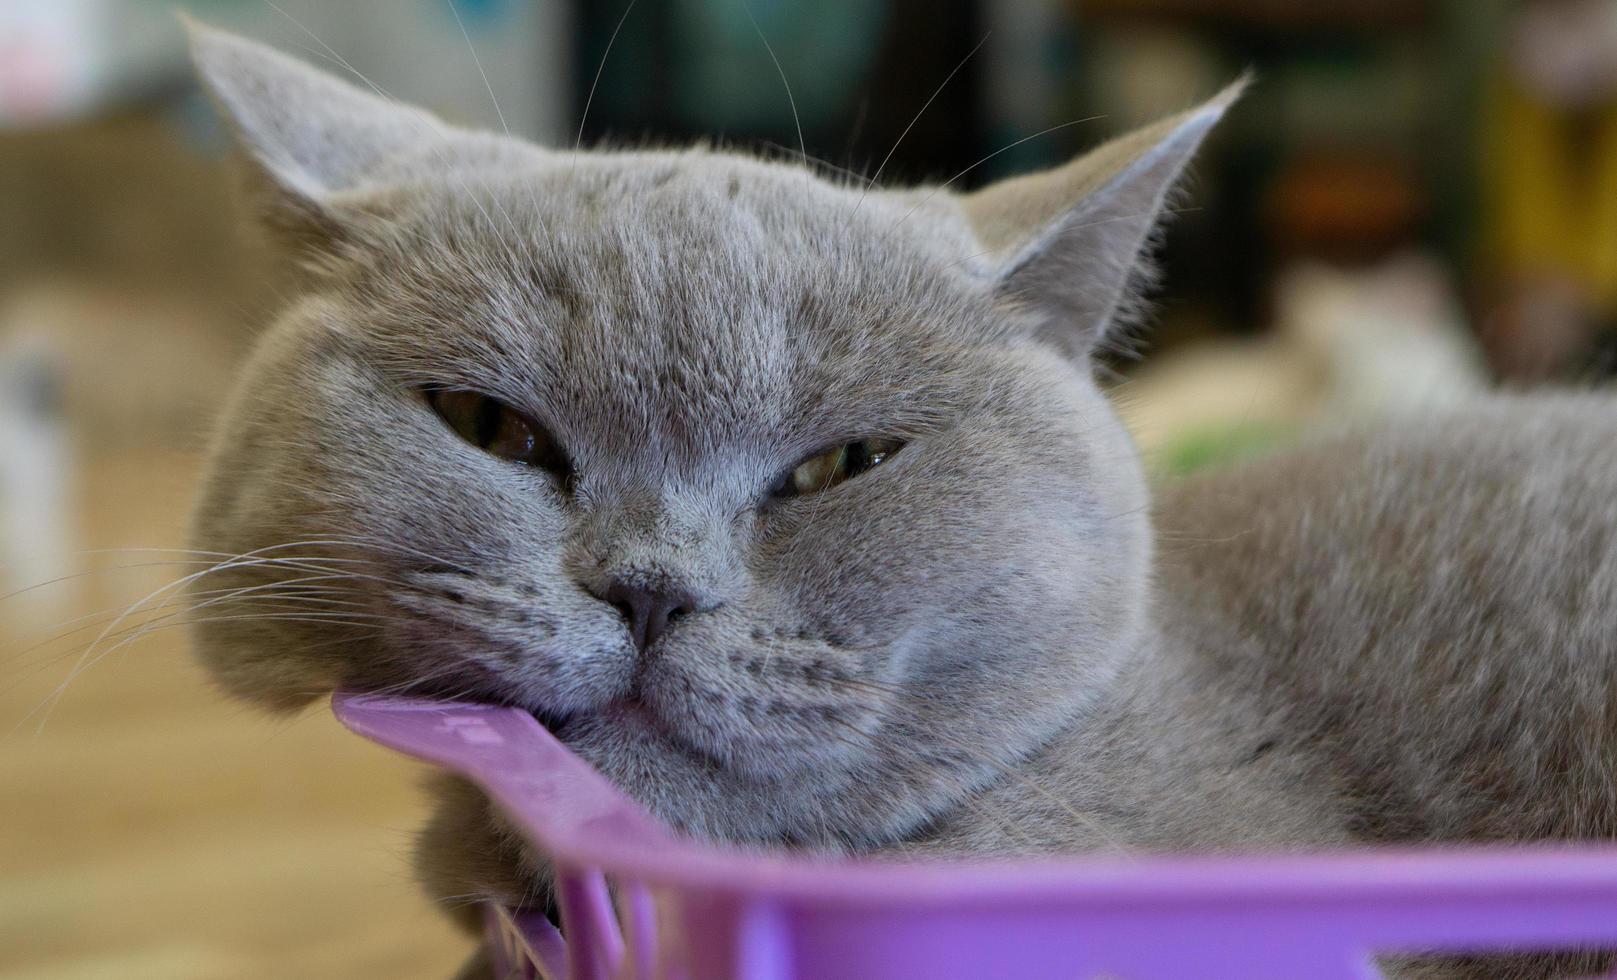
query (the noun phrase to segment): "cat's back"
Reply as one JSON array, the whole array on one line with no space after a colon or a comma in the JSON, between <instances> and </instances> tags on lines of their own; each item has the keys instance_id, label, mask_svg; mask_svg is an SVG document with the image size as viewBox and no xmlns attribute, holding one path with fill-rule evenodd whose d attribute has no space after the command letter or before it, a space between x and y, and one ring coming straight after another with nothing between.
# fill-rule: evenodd
<instances>
[{"instance_id":1,"label":"cat's back","mask_svg":"<svg viewBox=\"0 0 1617 980\"><path fill-rule=\"evenodd\" d=\"M1161 605L1170 634L1217 662L1220 675L1260 691L1274 710L1280 735L1319 749L1354 801L1356 828L1367 836L1405 838L1617 835L1617 795L1610 775L1617 746L1617 398L1588 395L1496 396L1461 409L1408 419L1377 431L1346 435L1165 488L1158 503Z\"/></svg>"}]
</instances>

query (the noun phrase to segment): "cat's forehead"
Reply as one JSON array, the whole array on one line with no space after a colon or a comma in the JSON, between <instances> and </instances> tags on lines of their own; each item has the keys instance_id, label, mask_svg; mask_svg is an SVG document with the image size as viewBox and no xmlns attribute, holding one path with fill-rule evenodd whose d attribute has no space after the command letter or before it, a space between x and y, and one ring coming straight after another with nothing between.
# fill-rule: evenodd
<instances>
[{"instance_id":1,"label":"cat's forehead","mask_svg":"<svg viewBox=\"0 0 1617 980\"><path fill-rule=\"evenodd\" d=\"M372 272L427 299L436 292L459 301L561 307L570 320L621 328L619 342L635 348L674 327L683 339L745 340L789 319L800 328L797 339L846 345L849 333L913 320L947 330L949 318L939 311L984 290L975 260L982 254L963 217L944 196L913 192L903 196L819 178L802 168L722 153L686 151L633 154L546 154L537 165L511 172L492 170L448 174L428 184L402 220L404 233Z\"/></svg>"},{"instance_id":2,"label":"cat's forehead","mask_svg":"<svg viewBox=\"0 0 1617 980\"><path fill-rule=\"evenodd\" d=\"M407 237L381 267L378 300L405 314L387 318L396 330L430 332L432 345L411 350L465 372L446 381L488 388L519 401L537 391L549 408L573 418L610 418L618 428L694 437L746 430L768 435L795 415L817 414L832 427L860 428L859 412L892 414L883 401L908 398L936 351L952 349L985 319L987 293L960 262L974 248L963 222L918 194L905 199L821 180L801 169L721 154L687 152L551 158L528 172L449 176L431 189L438 197L418 203Z\"/></svg>"},{"instance_id":3,"label":"cat's forehead","mask_svg":"<svg viewBox=\"0 0 1617 980\"><path fill-rule=\"evenodd\" d=\"M950 195L936 191L888 192L858 178L821 175L795 164L700 149L635 153L536 153L510 168L505 160L435 176L424 192L430 234L453 236L457 245L475 251L527 250L555 264L596 265L604 278L631 268L647 283L659 269L671 277L705 273L742 287L765 275L774 283L784 278L833 286L865 283L899 290L906 272L931 263L939 271L969 270L982 249Z\"/></svg>"}]
</instances>

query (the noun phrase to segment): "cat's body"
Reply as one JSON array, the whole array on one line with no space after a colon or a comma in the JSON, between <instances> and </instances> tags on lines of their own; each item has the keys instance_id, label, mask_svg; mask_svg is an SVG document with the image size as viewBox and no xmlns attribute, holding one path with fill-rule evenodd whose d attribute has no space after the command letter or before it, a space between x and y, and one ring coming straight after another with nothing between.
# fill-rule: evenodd
<instances>
[{"instance_id":1,"label":"cat's body","mask_svg":"<svg viewBox=\"0 0 1617 980\"><path fill-rule=\"evenodd\" d=\"M1607 839L1617 836L1617 444L1617 401L1606 395L1494 397L1455 412L1405 420L1405 425L1340 437L1167 487L1157 505L1157 638L1119 689L1115 705L1066 734L1007 779L934 831L935 845L947 850L1005 849L1314 847L1337 843Z\"/></svg>"},{"instance_id":2,"label":"cat's body","mask_svg":"<svg viewBox=\"0 0 1617 980\"><path fill-rule=\"evenodd\" d=\"M1130 301L1130 282L1166 194L1234 93L1058 168L965 195L833 185L794 166L708 151L630 154L552 152L447 125L345 86L247 41L202 31L197 57L270 190L270 218L311 254L310 290L264 337L222 428L196 519L197 547L234 556L202 578L211 611L197 623L201 656L232 693L284 708L341 686L487 698L529 709L580 754L671 823L707 838L826 851L1030 852L1319 847L1361 842L1614 836L1611 702L1617 698L1617 408L1599 397L1498 399L1381 435L1349 437L1186 483L1150 506L1138 455L1092 376L1091 353ZM544 875L476 795L451 785L420 849L423 874L438 895L531 902Z\"/></svg>"}]
</instances>

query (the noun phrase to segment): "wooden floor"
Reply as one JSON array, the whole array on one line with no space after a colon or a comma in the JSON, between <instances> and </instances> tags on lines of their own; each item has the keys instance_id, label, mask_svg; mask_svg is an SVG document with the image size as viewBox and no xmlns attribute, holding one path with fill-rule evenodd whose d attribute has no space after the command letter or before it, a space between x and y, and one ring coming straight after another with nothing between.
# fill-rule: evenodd
<instances>
[{"instance_id":1,"label":"wooden floor","mask_svg":"<svg viewBox=\"0 0 1617 980\"><path fill-rule=\"evenodd\" d=\"M41 708L101 624L40 651L26 647L80 614L121 607L182 573L171 565L100 572L0 602L0 978L132 978L444 977L466 956L470 944L429 908L410 879L407 858L411 835L424 814L417 767L342 731L321 709L291 720L274 720L220 698L189 661L181 629L160 630L110 656L74 680L48 712ZM101 455L81 464L75 486L75 549L176 546L196 463L187 453L145 450ZM105 565L150 561L152 556L131 552L80 558Z\"/></svg>"}]
</instances>

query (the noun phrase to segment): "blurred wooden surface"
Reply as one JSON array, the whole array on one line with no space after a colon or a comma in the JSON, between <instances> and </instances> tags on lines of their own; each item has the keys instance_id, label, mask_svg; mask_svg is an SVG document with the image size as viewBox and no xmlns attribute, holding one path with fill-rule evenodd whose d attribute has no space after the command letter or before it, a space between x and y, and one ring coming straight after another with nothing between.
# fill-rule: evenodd
<instances>
[{"instance_id":1,"label":"blurred wooden surface","mask_svg":"<svg viewBox=\"0 0 1617 980\"><path fill-rule=\"evenodd\" d=\"M0 602L0 978L129 978L445 977L465 958L470 945L421 898L407 866L411 835L424 815L418 768L342 731L322 709L291 719L273 719L221 698L189 660L182 629L162 629L106 658L74 680L49 713L39 710L100 624L42 651L26 648L77 615L121 608L184 572L184 568L160 566L94 573ZM83 460L75 477L78 549L176 547L196 464L193 453L146 449ZM126 552L80 558L105 565L152 561L150 554Z\"/></svg>"}]
</instances>

